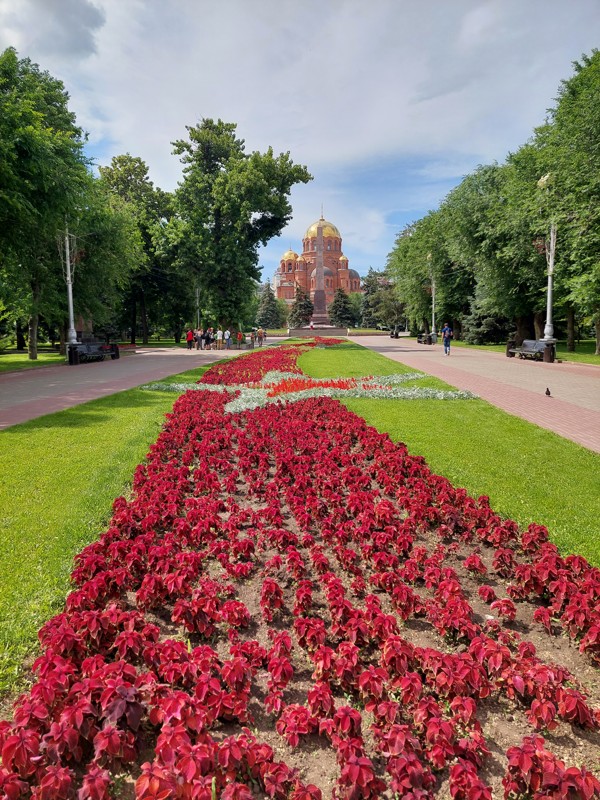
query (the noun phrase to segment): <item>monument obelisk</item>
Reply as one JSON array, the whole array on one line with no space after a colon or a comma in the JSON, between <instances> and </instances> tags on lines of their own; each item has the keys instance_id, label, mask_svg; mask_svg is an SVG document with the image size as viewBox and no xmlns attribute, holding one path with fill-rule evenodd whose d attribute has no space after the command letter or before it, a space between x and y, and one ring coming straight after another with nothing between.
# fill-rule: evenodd
<instances>
[{"instance_id":1,"label":"monument obelisk","mask_svg":"<svg viewBox=\"0 0 600 800\"><path fill-rule=\"evenodd\" d=\"M312 320L315 327L326 326L330 326L330 322L327 311L325 291L324 268L324 260L323 229L325 221L322 214L317 224L316 247L315 278L315 288L313 300L313 311Z\"/></svg>"}]
</instances>

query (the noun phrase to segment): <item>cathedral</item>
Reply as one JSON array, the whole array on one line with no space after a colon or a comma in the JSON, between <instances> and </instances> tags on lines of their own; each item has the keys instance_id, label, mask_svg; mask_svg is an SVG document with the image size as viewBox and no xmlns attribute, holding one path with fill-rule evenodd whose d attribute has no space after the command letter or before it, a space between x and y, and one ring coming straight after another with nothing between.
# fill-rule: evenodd
<instances>
[{"instance_id":1,"label":"cathedral","mask_svg":"<svg viewBox=\"0 0 600 800\"><path fill-rule=\"evenodd\" d=\"M279 269L274 278L274 286L277 299L283 299L289 306L294 302L296 285L308 292L314 304L318 279L317 270L318 262L322 260L323 272L322 278L326 307L332 303L336 289L340 288L348 294L362 291L360 277L356 271L349 268L348 258L342 253L342 239L338 228L322 217L308 228L302 242L302 255L289 249L281 258Z\"/></svg>"}]
</instances>

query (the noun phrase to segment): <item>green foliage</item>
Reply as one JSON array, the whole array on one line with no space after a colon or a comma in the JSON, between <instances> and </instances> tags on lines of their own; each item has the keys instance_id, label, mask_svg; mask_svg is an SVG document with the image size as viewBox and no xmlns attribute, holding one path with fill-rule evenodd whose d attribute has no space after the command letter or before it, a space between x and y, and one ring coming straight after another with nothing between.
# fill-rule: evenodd
<instances>
[{"instance_id":1,"label":"green foliage","mask_svg":"<svg viewBox=\"0 0 600 800\"><path fill-rule=\"evenodd\" d=\"M51 314L61 293L62 274L56 246L56 237L64 228L66 216L72 213L90 182L83 150L84 137L68 107L68 96L61 83L27 59L19 60L15 49L9 48L0 55L0 267L2 271L2 297L10 305L20 305L29 321L30 333L29 342L31 359L37 356L37 328L40 313Z\"/></svg>"},{"instance_id":2,"label":"green foliage","mask_svg":"<svg viewBox=\"0 0 600 800\"><path fill-rule=\"evenodd\" d=\"M431 313L431 285L436 282L436 316L452 320L454 331L460 337L464 321L471 339L479 317L493 335L508 324L517 330L517 339L542 337L546 306L548 235L552 224L559 230L555 258L553 314L559 325L567 321L572 331L579 320L588 319L597 324L597 350L600 354L600 155L597 143L600 139L600 54L596 50L574 65L574 76L562 83L556 105L546 123L536 130L530 141L508 156L505 163L480 166L460 183L436 209L401 232L388 259L387 269L414 328L427 330Z\"/></svg>"},{"instance_id":3,"label":"green foliage","mask_svg":"<svg viewBox=\"0 0 600 800\"><path fill-rule=\"evenodd\" d=\"M182 158L184 178L176 194L177 220L175 234L178 259L190 273L196 275L213 317L219 319L236 319L260 275L258 267L258 248L280 233L291 217L290 192L295 183L307 183L311 178L305 167L294 165L288 152L275 157L271 148L265 153L244 153L244 142L235 136L236 124L204 119L197 127L187 127L188 139L174 142L174 152Z\"/></svg>"},{"instance_id":4,"label":"green foliage","mask_svg":"<svg viewBox=\"0 0 600 800\"><path fill-rule=\"evenodd\" d=\"M127 154L113 157L110 166L100 167L100 173L104 182L111 192L129 211L135 223L140 244L136 267L130 274L122 295L119 317L120 326L131 328L131 341L135 343L140 324L142 343L148 343L151 327L164 326L179 335L185 319L192 319L195 304L194 287L187 274L178 264L170 242L164 231L166 221L171 217L173 203L170 195L154 185L149 177L147 164L140 158Z\"/></svg>"},{"instance_id":5,"label":"green foliage","mask_svg":"<svg viewBox=\"0 0 600 800\"><path fill-rule=\"evenodd\" d=\"M291 328L299 328L305 326L310 322L314 309L313 304L308 293L297 284L295 294L294 301L290 309L288 321Z\"/></svg>"},{"instance_id":6,"label":"green foliage","mask_svg":"<svg viewBox=\"0 0 600 800\"><path fill-rule=\"evenodd\" d=\"M362 286L363 290L362 299L362 317L360 323L363 328L374 328L382 321L377 318L374 310L375 298L382 284L388 281L383 273L376 271L370 266L367 276L362 279Z\"/></svg>"},{"instance_id":7,"label":"green foliage","mask_svg":"<svg viewBox=\"0 0 600 800\"><path fill-rule=\"evenodd\" d=\"M334 325L341 327L351 327L354 323L354 310L348 295L340 288L335 291L333 300L327 309L329 318Z\"/></svg>"},{"instance_id":8,"label":"green foliage","mask_svg":"<svg viewBox=\"0 0 600 800\"><path fill-rule=\"evenodd\" d=\"M280 308L270 283L267 281L261 294L256 317L256 324L261 327L269 329L278 328L283 324Z\"/></svg>"}]
</instances>

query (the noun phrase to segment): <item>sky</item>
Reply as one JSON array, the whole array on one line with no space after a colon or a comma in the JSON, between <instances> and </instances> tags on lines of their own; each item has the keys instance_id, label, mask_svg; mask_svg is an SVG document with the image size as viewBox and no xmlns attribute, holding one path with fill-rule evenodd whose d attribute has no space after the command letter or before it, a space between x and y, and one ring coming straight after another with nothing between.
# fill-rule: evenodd
<instances>
[{"instance_id":1,"label":"sky","mask_svg":"<svg viewBox=\"0 0 600 800\"><path fill-rule=\"evenodd\" d=\"M172 141L187 138L186 128L209 118L237 123L237 136L245 140L247 151L289 152L294 162L306 165L314 180L292 190L293 217L282 233L259 252L263 280L271 279L285 249L300 251L303 233L322 214L339 228L350 266L365 276L369 268L382 269L401 229L438 207L448 192L479 165L500 162L526 142L554 104L561 80L571 77L573 62L600 45L600 0L0 0L0 51L10 46L64 82L79 125L89 134L88 152L98 166L109 164L113 156L129 153L145 160L153 183L172 192L181 179L181 163L172 152Z\"/></svg>"}]
</instances>

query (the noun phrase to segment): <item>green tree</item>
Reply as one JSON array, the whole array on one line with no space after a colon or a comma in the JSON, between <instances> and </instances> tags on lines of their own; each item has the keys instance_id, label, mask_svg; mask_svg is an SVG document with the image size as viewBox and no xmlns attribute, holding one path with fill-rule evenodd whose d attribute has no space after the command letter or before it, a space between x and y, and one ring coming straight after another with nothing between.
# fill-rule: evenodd
<instances>
[{"instance_id":1,"label":"green tree","mask_svg":"<svg viewBox=\"0 0 600 800\"><path fill-rule=\"evenodd\" d=\"M271 148L265 153L245 153L243 140L236 138L236 125L205 118L197 127L187 127L188 139L174 142L174 152L182 158L184 176L176 195L177 211L183 223L180 230L178 259L195 275L210 302L214 318L235 320L259 276L257 249L279 234L291 217L290 192L295 183L307 183L312 178L304 166L293 165L288 152L275 157Z\"/></svg>"},{"instance_id":2,"label":"green tree","mask_svg":"<svg viewBox=\"0 0 600 800\"><path fill-rule=\"evenodd\" d=\"M294 301L290 309L288 321L291 328L299 328L305 326L310 322L314 309L314 307L309 295L303 288L297 284L295 294Z\"/></svg>"},{"instance_id":3,"label":"green tree","mask_svg":"<svg viewBox=\"0 0 600 800\"><path fill-rule=\"evenodd\" d=\"M267 281L261 293L259 304L256 316L256 324L261 327L266 328L278 328L281 324L281 316L279 307L275 296L269 281Z\"/></svg>"},{"instance_id":4,"label":"green tree","mask_svg":"<svg viewBox=\"0 0 600 800\"><path fill-rule=\"evenodd\" d=\"M353 307L347 294L341 288L336 290L332 302L327 309L328 315L333 324L339 327L349 327L353 325L354 315Z\"/></svg>"},{"instance_id":5,"label":"green tree","mask_svg":"<svg viewBox=\"0 0 600 800\"><path fill-rule=\"evenodd\" d=\"M184 283L179 275L174 254L162 241L164 223L171 215L172 198L169 194L154 186L149 177L148 168L144 161L128 154L113 157L110 166L99 167L102 178L115 194L128 204L136 221L143 247L138 268L132 275L123 297L123 311L128 320L133 344L136 339L138 319L141 325L143 343L147 343L151 321L156 323L161 315L168 314L169 304L173 305L173 316L189 316L192 309L192 292L188 282Z\"/></svg>"},{"instance_id":6,"label":"green tree","mask_svg":"<svg viewBox=\"0 0 600 800\"><path fill-rule=\"evenodd\" d=\"M600 52L593 50L590 56L584 54L579 61L574 63L574 74L560 85L556 108L552 111L548 126L537 131L537 142L543 149L545 166L552 179L550 192L546 192L546 229L552 220L557 226L557 265L555 275L556 297L560 300L562 290L570 307L594 322L596 331L596 353L600 356L600 150L598 146L600 139Z\"/></svg>"},{"instance_id":7,"label":"green tree","mask_svg":"<svg viewBox=\"0 0 600 800\"><path fill-rule=\"evenodd\" d=\"M392 282L386 282L381 284L379 289L372 299L372 305L373 311L379 323L384 325L388 328L400 326L405 318L405 311L404 304L399 298Z\"/></svg>"},{"instance_id":8,"label":"green tree","mask_svg":"<svg viewBox=\"0 0 600 800\"><path fill-rule=\"evenodd\" d=\"M374 312L372 300L380 287L380 283L384 278L384 273L376 271L370 266L366 277L362 281L363 292L362 299L362 314L361 323L364 328L375 328L379 322Z\"/></svg>"},{"instance_id":9,"label":"green tree","mask_svg":"<svg viewBox=\"0 0 600 800\"><path fill-rule=\"evenodd\" d=\"M68 106L68 96L62 83L27 59L19 59L15 50L10 47L0 55L0 265L4 278L3 293L10 293L9 300L26 298L26 309L29 331L29 358L37 359L37 332L40 314L51 310L56 300L61 273L55 238L65 227L65 219L73 214L89 180L86 160L83 153L84 136Z\"/></svg>"},{"instance_id":10,"label":"green tree","mask_svg":"<svg viewBox=\"0 0 600 800\"><path fill-rule=\"evenodd\" d=\"M359 292L353 292L348 295L353 313L352 326L357 327L361 324L363 309L363 295Z\"/></svg>"}]
</instances>

